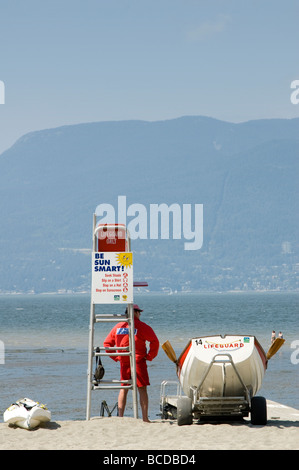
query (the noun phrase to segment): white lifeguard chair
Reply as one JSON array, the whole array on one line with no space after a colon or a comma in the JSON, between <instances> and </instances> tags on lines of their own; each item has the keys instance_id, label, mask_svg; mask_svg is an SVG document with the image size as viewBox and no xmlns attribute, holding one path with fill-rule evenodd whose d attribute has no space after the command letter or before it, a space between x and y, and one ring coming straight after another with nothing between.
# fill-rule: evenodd
<instances>
[{"instance_id":1,"label":"white lifeguard chair","mask_svg":"<svg viewBox=\"0 0 299 470\"><path fill-rule=\"evenodd\" d=\"M128 260L132 259L130 236L125 226L120 224L96 224L96 216L94 213L93 222L93 264L91 301L90 310L89 342L88 353L87 390L86 420L90 420L91 406L91 392L94 391L122 389L131 389L133 397L133 407L134 417L138 418L137 390L136 373L136 365L134 331L133 290L133 265L128 264L127 269L127 276L125 286L121 292L117 293L112 292L107 293L97 287L97 272L93 272L99 269L104 270L105 267L100 268L97 263L102 262L108 262L104 259L109 257L109 264L111 259L116 256L120 263L123 256ZM102 380L97 384L93 383L94 358L98 356L130 356L131 380L123 381L119 379L107 380ZM126 321L129 327L129 345L125 347L118 347L116 353L115 348L95 347L94 343L95 323L112 322L119 322ZM122 304L126 306L126 313L122 314L102 314L95 313L95 304ZM137 283L134 285L147 285L147 283ZM119 266L112 266L117 270ZM123 273L124 269L120 271Z\"/></svg>"}]
</instances>

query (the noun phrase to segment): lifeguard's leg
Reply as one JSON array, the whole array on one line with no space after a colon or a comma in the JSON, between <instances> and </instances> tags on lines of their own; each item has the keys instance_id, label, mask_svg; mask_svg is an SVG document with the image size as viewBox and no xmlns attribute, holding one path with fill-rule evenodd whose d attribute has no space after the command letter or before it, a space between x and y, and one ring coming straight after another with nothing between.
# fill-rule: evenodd
<instances>
[{"instance_id":1,"label":"lifeguard's leg","mask_svg":"<svg viewBox=\"0 0 299 470\"><path fill-rule=\"evenodd\" d=\"M123 417L124 415L128 391L128 389L121 389L119 393L118 400L118 415L119 417Z\"/></svg>"},{"instance_id":2,"label":"lifeguard's leg","mask_svg":"<svg viewBox=\"0 0 299 470\"><path fill-rule=\"evenodd\" d=\"M143 387L138 387L139 394L140 400L140 406L141 408L143 421L147 422L151 422L150 421L148 418L148 400L147 387L145 386Z\"/></svg>"}]
</instances>

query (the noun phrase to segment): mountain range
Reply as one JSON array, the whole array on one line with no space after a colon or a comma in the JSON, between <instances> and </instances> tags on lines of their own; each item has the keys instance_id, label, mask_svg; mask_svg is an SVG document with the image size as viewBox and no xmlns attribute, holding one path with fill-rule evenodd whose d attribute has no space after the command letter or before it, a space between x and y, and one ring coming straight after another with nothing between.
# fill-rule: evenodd
<instances>
[{"instance_id":1,"label":"mountain range","mask_svg":"<svg viewBox=\"0 0 299 470\"><path fill-rule=\"evenodd\" d=\"M140 203L149 210L151 204L203 205L203 246L198 250L184 251L184 239L139 239L131 241L134 255L134 279L147 280L150 291L297 290L298 246L298 209L299 119L274 119L232 123L201 116L186 116L164 121L118 121L78 124L28 133L22 137L9 149L0 155L0 211L1 215L0 236L0 292L81 292L90 290L91 275L92 217L98 205L105 203L117 208L118 196L126 196L127 206Z\"/></svg>"}]
</instances>

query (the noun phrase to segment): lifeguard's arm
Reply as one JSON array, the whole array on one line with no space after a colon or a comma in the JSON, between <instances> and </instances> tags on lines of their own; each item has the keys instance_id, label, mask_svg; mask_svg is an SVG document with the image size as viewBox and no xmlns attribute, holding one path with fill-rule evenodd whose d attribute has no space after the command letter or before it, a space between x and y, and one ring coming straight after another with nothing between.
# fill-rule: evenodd
<instances>
[{"instance_id":1,"label":"lifeguard's arm","mask_svg":"<svg viewBox=\"0 0 299 470\"><path fill-rule=\"evenodd\" d=\"M115 345L115 328L113 328L108 335L104 341L103 345L105 346L103 347L114 347ZM117 356L110 356L110 358L117 362L119 361L119 357ZM109 352L113 353L117 352L114 350L109 351Z\"/></svg>"},{"instance_id":2,"label":"lifeguard's arm","mask_svg":"<svg viewBox=\"0 0 299 470\"><path fill-rule=\"evenodd\" d=\"M149 351L148 352L146 356L146 360L151 361L157 356L159 349L159 341L157 337L152 328L148 326L148 330L147 341L149 341L150 345Z\"/></svg>"}]
</instances>

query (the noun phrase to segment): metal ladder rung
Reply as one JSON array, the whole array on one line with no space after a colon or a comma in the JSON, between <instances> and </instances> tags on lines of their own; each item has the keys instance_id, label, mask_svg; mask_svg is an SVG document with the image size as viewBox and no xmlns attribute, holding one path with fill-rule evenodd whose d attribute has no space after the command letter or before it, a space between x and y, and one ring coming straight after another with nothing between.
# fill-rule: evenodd
<instances>
[{"instance_id":1,"label":"metal ladder rung","mask_svg":"<svg viewBox=\"0 0 299 470\"><path fill-rule=\"evenodd\" d=\"M94 354L93 352L94 357L103 356L115 357L120 356L131 356L131 353L128 345L124 347L117 347L117 352L115 352L116 347L98 347L96 348Z\"/></svg>"},{"instance_id":2,"label":"metal ladder rung","mask_svg":"<svg viewBox=\"0 0 299 470\"><path fill-rule=\"evenodd\" d=\"M96 323L103 322L119 322L123 319L125 321L129 323L130 321L130 320L126 315L104 314L96 314L95 317L95 321Z\"/></svg>"},{"instance_id":3,"label":"metal ladder rung","mask_svg":"<svg viewBox=\"0 0 299 470\"><path fill-rule=\"evenodd\" d=\"M125 386L119 385L96 385L98 386L93 385L92 389L93 391L100 390L110 390L128 389L132 389L133 387L133 385L123 385Z\"/></svg>"},{"instance_id":4,"label":"metal ladder rung","mask_svg":"<svg viewBox=\"0 0 299 470\"><path fill-rule=\"evenodd\" d=\"M131 379L127 380L110 379L112 380L101 380L97 385L93 384L93 390L108 389L132 389L133 384Z\"/></svg>"},{"instance_id":5,"label":"metal ladder rung","mask_svg":"<svg viewBox=\"0 0 299 470\"><path fill-rule=\"evenodd\" d=\"M100 346L95 348L94 349L94 356L96 356L101 355L101 351L109 352L110 351L115 351L116 348L119 351L129 351L129 346L116 346L110 347Z\"/></svg>"},{"instance_id":6,"label":"metal ladder rung","mask_svg":"<svg viewBox=\"0 0 299 470\"><path fill-rule=\"evenodd\" d=\"M119 352L121 353L115 352L117 353L97 353L96 356L107 356L111 357L120 356L130 356L131 354L131 352Z\"/></svg>"},{"instance_id":7,"label":"metal ladder rung","mask_svg":"<svg viewBox=\"0 0 299 470\"><path fill-rule=\"evenodd\" d=\"M114 379L108 380L108 379L106 380L100 380L100 382L95 386L99 386L103 384L105 385L110 384L115 384L113 385L121 384L130 385L132 384L132 380L131 379L127 380L122 380Z\"/></svg>"}]
</instances>

